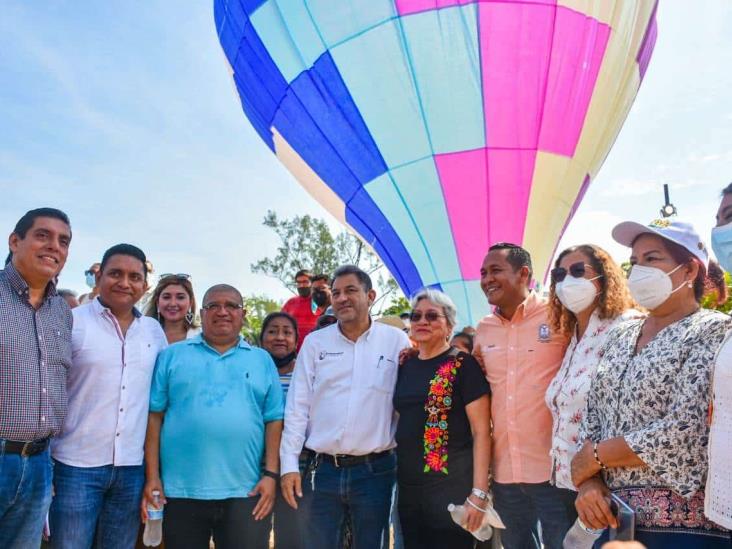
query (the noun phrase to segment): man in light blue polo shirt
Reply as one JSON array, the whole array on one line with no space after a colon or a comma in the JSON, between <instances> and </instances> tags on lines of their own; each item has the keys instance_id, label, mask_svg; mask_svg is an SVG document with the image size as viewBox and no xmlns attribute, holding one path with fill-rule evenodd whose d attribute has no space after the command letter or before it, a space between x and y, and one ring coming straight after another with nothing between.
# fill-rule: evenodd
<instances>
[{"instance_id":1,"label":"man in light blue polo shirt","mask_svg":"<svg viewBox=\"0 0 732 549\"><path fill-rule=\"evenodd\" d=\"M159 355L152 383L148 428L145 448L146 476L143 509L153 501L152 491L158 490L166 503L163 525L166 548L208 549L212 534L217 548L237 547L267 548L269 524L263 519L269 515L273 505L279 468L278 450L281 436L284 401L277 370L269 354L264 350L250 347L240 335L245 314L241 294L229 285L217 285L208 290L204 296L201 314L203 331L200 336L174 344ZM265 471L261 470L263 451L265 455Z\"/></svg>"}]
</instances>

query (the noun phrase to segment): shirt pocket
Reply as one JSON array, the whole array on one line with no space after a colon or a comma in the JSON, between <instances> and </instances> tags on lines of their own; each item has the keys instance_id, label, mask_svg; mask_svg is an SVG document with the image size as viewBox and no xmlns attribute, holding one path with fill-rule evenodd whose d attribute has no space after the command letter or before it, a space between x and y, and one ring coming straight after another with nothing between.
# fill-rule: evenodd
<instances>
[{"instance_id":1,"label":"shirt pocket","mask_svg":"<svg viewBox=\"0 0 732 549\"><path fill-rule=\"evenodd\" d=\"M379 356L376 361L376 365L370 374L368 387L381 393L393 394L396 381L397 365L395 361L390 358Z\"/></svg>"}]
</instances>

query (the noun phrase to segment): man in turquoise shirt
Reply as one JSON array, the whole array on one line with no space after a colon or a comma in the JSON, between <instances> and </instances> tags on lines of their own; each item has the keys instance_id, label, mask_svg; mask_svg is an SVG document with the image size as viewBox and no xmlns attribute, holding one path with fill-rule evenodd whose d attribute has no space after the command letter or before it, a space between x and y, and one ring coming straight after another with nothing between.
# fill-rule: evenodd
<instances>
[{"instance_id":1,"label":"man in turquoise shirt","mask_svg":"<svg viewBox=\"0 0 732 549\"><path fill-rule=\"evenodd\" d=\"M240 335L245 313L241 294L229 285L217 285L208 290L204 296L201 314L203 331L200 336L174 344L159 355L152 383L148 428L145 448L146 476L143 509L153 501L152 491L158 490L166 504L163 524L166 546L187 549L208 549L212 534L217 547L268 547L269 524L264 520L272 510L279 468L278 451L281 437L284 401L276 367L267 351L249 346ZM265 455L265 471L261 470L263 451Z\"/></svg>"}]
</instances>

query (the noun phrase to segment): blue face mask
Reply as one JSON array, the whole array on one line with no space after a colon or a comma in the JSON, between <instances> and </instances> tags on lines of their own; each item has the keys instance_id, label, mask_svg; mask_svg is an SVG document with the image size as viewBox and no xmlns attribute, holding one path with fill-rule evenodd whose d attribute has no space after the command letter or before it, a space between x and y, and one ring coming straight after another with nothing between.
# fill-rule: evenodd
<instances>
[{"instance_id":1,"label":"blue face mask","mask_svg":"<svg viewBox=\"0 0 732 549\"><path fill-rule=\"evenodd\" d=\"M721 226L712 229L712 248L717 259L717 260L723 269L728 272L732 272L732 223Z\"/></svg>"},{"instance_id":2,"label":"blue face mask","mask_svg":"<svg viewBox=\"0 0 732 549\"><path fill-rule=\"evenodd\" d=\"M85 275L86 279L86 283L88 287L93 288L94 288L96 283L96 279L94 273L89 272Z\"/></svg>"}]
</instances>

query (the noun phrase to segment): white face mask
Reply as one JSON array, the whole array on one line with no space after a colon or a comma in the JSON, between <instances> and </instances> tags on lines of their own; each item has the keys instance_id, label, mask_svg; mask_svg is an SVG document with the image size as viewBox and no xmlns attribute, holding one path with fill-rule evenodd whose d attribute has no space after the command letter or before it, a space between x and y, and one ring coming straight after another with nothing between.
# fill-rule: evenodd
<instances>
[{"instance_id":1,"label":"white face mask","mask_svg":"<svg viewBox=\"0 0 732 549\"><path fill-rule=\"evenodd\" d=\"M583 277L576 278L568 274L564 280L556 284L555 290L557 297L565 308L576 314L585 310L591 306L599 292L591 280L596 280L599 276L590 280Z\"/></svg>"},{"instance_id":2,"label":"white face mask","mask_svg":"<svg viewBox=\"0 0 732 549\"><path fill-rule=\"evenodd\" d=\"M675 292L684 286L686 281L674 289L670 276L683 265L679 265L668 273L658 268L638 265L633 265L628 281L628 285L631 295L638 304L649 310L653 310L662 304Z\"/></svg>"}]
</instances>

